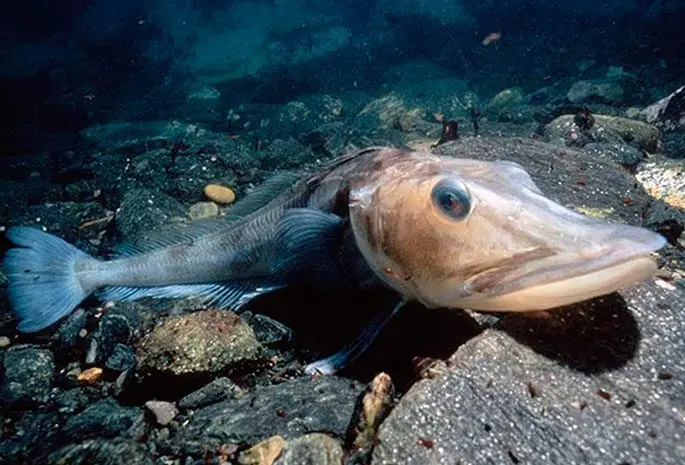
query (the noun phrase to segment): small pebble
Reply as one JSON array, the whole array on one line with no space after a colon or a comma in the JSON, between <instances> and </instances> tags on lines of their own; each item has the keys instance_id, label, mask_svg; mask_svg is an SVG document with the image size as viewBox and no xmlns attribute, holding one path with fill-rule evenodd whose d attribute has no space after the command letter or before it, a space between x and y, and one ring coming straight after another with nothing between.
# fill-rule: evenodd
<instances>
[{"instance_id":1,"label":"small pebble","mask_svg":"<svg viewBox=\"0 0 685 465\"><path fill-rule=\"evenodd\" d=\"M173 420L178 413L178 410L174 404L169 402L161 401L149 401L144 404L154 415L158 424L162 426L166 426Z\"/></svg>"},{"instance_id":2,"label":"small pebble","mask_svg":"<svg viewBox=\"0 0 685 465\"><path fill-rule=\"evenodd\" d=\"M87 369L82 372L77 376L77 380L81 383L86 384L94 384L98 382L101 378L103 374L103 369L99 367L92 367Z\"/></svg>"},{"instance_id":3,"label":"small pebble","mask_svg":"<svg viewBox=\"0 0 685 465\"><path fill-rule=\"evenodd\" d=\"M0 336L0 348L8 347L10 345L11 341L8 336Z\"/></svg>"},{"instance_id":4,"label":"small pebble","mask_svg":"<svg viewBox=\"0 0 685 465\"><path fill-rule=\"evenodd\" d=\"M219 213L219 209L216 203L211 201L209 202L199 202L192 205L189 210L189 214L192 220L197 220L207 218L211 218L216 217Z\"/></svg>"},{"instance_id":5,"label":"small pebble","mask_svg":"<svg viewBox=\"0 0 685 465\"><path fill-rule=\"evenodd\" d=\"M236 198L235 194L233 190L227 187L217 184L208 184L204 189L204 193L206 197L215 202L221 204L230 204L234 202Z\"/></svg>"}]
</instances>

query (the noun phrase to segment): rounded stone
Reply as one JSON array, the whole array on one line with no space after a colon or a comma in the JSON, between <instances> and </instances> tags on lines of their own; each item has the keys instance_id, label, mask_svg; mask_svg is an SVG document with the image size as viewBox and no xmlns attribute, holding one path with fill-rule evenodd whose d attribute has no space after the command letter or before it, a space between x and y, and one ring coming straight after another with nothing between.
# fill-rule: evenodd
<instances>
[{"instance_id":1,"label":"rounded stone","mask_svg":"<svg viewBox=\"0 0 685 465\"><path fill-rule=\"evenodd\" d=\"M215 202L221 204L230 204L236 201L236 196L233 190L227 187L217 184L207 184L204 189L204 193L206 197Z\"/></svg>"},{"instance_id":2,"label":"rounded stone","mask_svg":"<svg viewBox=\"0 0 685 465\"><path fill-rule=\"evenodd\" d=\"M144 373L169 374L173 375L218 373L229 370L240 362L255 360L260 352L260 346L250 326L242 319L230 311L205 310L168 319L154 329L142 342L137 352L140 370Z\"/></svg>"}]
</instances>

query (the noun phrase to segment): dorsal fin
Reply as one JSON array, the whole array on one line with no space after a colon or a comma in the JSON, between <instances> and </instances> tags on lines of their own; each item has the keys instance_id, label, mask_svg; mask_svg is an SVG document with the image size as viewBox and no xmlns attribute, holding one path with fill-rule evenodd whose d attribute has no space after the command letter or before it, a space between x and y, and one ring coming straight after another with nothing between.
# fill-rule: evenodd
<instances>
[{"instance_id":1,"label":"dorsal fin","mask_svg":"<svg viewBox=\"0 0 685 465\"><path fill-rule=\"evenodd\" d=\"M159 230L144 232L131 242L125 242L114 247L117 256L129 256L154 250L168 246L191 243L199 237L225 230L233 224L265 206L295 184L300 177L297 173L285 172L271 177L258 186L243 199L239 201L228 210L228 214L224 217L203 219L180 225L167 226Z\"/></svg>"}]
</instances>

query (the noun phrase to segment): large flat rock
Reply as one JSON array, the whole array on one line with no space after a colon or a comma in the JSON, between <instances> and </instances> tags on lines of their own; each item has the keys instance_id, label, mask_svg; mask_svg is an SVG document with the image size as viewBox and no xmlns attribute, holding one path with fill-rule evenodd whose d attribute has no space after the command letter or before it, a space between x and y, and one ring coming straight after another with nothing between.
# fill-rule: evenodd
<instances>
[{"instance_id":1,"label":"large flat rock","mask_svg":"<svg viewBox=\"0 0 685 465\"><path fill-rule=\"evenodd\" d=\"M562 309L548 318L508 317L462 346L449 360L445 372L436 378L423 380L413 386L381 427L372 464L551 464L685 464L685 339L685 292L650 280L630 290Z\"/></svg>"}]
</instances>

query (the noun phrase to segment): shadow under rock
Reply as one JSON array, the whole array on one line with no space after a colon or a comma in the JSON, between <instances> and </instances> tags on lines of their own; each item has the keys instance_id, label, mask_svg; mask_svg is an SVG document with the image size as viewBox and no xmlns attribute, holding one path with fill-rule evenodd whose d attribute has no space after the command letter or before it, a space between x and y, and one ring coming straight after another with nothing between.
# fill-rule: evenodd
<instances>
[{"instance_id":1,"label":"shadow under rock","mask_svg":"<svg viewBox=\"0 0 685 465\"><path fill-rule=\"evenodd\" d=\"M503 331L542 355L560 362L571 368L589 374L593 374L618 369L626 364L636 355L641 336L638 324L623 297L617 293L611 294L551 311L547 315L536 318L515 314L505 314L494 327Z\"/></svg>"}]
</instances>

